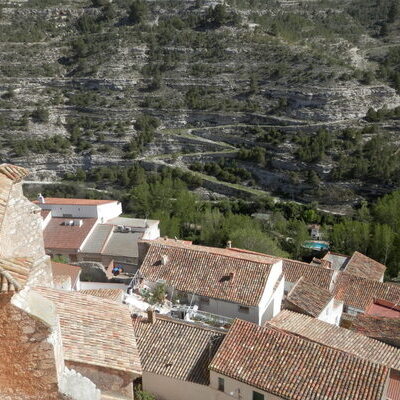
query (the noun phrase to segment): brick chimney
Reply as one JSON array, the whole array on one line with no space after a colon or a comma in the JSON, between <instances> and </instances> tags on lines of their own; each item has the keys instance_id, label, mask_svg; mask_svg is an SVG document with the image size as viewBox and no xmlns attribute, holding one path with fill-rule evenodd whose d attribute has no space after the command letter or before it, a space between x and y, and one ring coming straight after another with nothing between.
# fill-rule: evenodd
<instances>
[{"instance_id":1,"label":"brick chimney","mask_svg":"<svg viewBox=\"0 0 400 400\"><path fill-rule=\"evenodd\" d=\"M148 307L147 311L148 321L149 323L153 324L155 323L157 318L156 313L153 307Z\"/></svg>"}]
</instances>

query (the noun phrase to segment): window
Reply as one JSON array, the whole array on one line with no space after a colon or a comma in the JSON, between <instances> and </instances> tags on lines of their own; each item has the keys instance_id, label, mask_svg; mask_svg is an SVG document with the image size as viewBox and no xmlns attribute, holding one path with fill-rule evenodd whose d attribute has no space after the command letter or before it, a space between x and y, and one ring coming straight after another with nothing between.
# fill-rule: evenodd
<instances>
[{"instance_id":1,"label":"window","mask_svg":"<svg viewBox=\"0 0 400 400\"><path fill-rule=\"evenodd\" d=\"M222 392L224 392L224 379L219 377L218 380L218 390Z\"/></svg>"},{"instance_id":2,"label":"window","mask_svg":"<svg viewBox=\"0 0 400 400\"><path fill-rule=\"evenodd\" d=\"M260 393L253 391L253 393L252 400L264 400L264 395Z\"/></svg>"},{"instance_id":3,"label":"window","mask_svg":"<svg viewBox=\"0 0 400 400\"><path fill-rule=\"evenodd\" d=\"M243 306L239 306L239 312L241 313L248 314L249 312L249 307Z\"/></svg>"}]
</instances>

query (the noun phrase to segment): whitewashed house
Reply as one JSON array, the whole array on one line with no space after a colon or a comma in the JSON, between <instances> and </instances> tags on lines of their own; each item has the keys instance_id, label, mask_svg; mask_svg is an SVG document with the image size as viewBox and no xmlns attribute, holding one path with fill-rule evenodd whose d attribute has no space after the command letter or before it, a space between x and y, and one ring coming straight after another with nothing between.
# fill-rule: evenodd
<instances>
[{"instance_id":1,"label":"whitewashed house","mask_svg":"<svg viewBox=\"0 0 400 400\"><path fill-rule=\"evenodd\" d=\"M94 218L98 219L102 222L118 217L122 212L122 206L120 202L115 200L102 200L84 199L62 198L45 198L40 193L36 202L35 202L42 210L51 211L52 217L73 218Z\"/></svg>"},{"instance_id":2,"label":"whitewashed house","mask_svg":"<svg viewBox=\"0 0 400 400\"><path fill-rule=\"evenodd\" d=\"M235 253L227 249L216 248L194 245L179 241L160 239L153 241L141 241L141 247L145 254L139 270L143 285L153 288L160 283L165 284L170 299L191 305L197 305L199 310L231 318L240 318L261 325L274 316L280 311L284 284L281 260L244 253Z\"/></svg>"},{"instance_id":3,"label":"whitewashed house","mask_svg":"<svg viewBox=\"0 0 400 400\"><path fill-rule=\"evenodd\" d=\"M103 263L104 267L111 269L115 264L123 267L126 273L136 273L138 262L138 240L143 239L152 240L160 237L159 221L155 220L141 219L120 217L122 210L121 202L114 200L74 199L68 198L45 198L39 194L36 204L41 208L43 233L46 253L52 256L64 256L70 262L90 261Z\"/></svg>"},{"instance_id":4,"label":"whitewashed house","mask_svg":"<svg viewBox=\"0 0 400 400\"><path fill-rule=\"evenodd\" d=\"M284 307L293 311L305 314L334 325L339 325L343 309L343 302L336 300L329 290L322 288L307 281L302 276L288 294L285 300Z\"/></svg>"},{"instance_id":5,"label":"whitewashed house","mask_svg":"<svg viewBox=\"0 0 400 400\"><path fill-rule=\"evenodd\" d=\"M234 400L313 400L317 399L334 400L360 399L367 400L387 400L390 387L396 387L397 380L391 379L387 366L392 366L385 361L396 355L385 345L386 356L372 362L365 358L368 350L360 345L358 348L361 353L334 348L329 343L325 345L301 337L269 325L263 327L237 318L226 335L220 331L171 319L149 311L147 318L138 317L132 321L143 371L141 380L135 381L146 391L152 394L159 400ZM341 329L328 324L333 329Z\"/></svg>"},{"instance_id":6,"label":"whitewashed house","mask_svg":"<svg viewBox=\"0 0 400 400\"><path fill-rule=\"evenodd\" d=\"M246 321L236 319L210 364L210 386L221 394L215 398L221 400L239 399L244 400L299 400L313 400L317 399L332 400L346 400L350 399L379 400L388 399L387 391L391 384L388 368L351 354L297 336L268 325L261 327Z\"/></svg>"}]
</instances>

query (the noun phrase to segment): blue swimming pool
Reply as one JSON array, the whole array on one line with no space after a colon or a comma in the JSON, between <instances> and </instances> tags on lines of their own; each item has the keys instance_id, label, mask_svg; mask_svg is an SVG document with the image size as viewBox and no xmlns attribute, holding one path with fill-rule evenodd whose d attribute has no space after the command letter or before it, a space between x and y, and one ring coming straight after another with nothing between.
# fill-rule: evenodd
<instances>
[{"instance_id":1,"label":"blue swimming pool","mask_svg":"<svg viewBox=\"0 0 400 400\"><path fill-rule=\"evenodd\" d=\"M329 244L325 242L311 241L306 241L305 243L304 241L303 247L319 251L328 250L329 248Z\"/></svg>"}]
</instances>

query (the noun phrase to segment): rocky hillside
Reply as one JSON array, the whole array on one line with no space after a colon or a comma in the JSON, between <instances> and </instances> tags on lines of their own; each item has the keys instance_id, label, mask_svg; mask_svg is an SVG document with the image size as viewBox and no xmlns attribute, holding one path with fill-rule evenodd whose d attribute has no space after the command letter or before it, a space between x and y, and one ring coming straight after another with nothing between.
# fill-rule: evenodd
<instances>
[{"instance_id":1,"label":"rocky hillside","mask_svg":"<svg viewBox=\"0 0 400 400\"><path fill-rule=\"evenodd\" d=\"M33 172L32 181L58 180L67 172L114 164L129 166L137 160L149 170L167 165L192 171L203 178L203 185L211 191L234 195L272 193L280 197L305 201L316 201L329 208L334 204L350 205L363 197L387 192L400 185L399 130L400 104L399 0L313 0L306 1L228 0L224 3L205 0L113 0L4 0L0 7L0 122L2 160L28 166Z\"/></svg>"}]
</instances>

